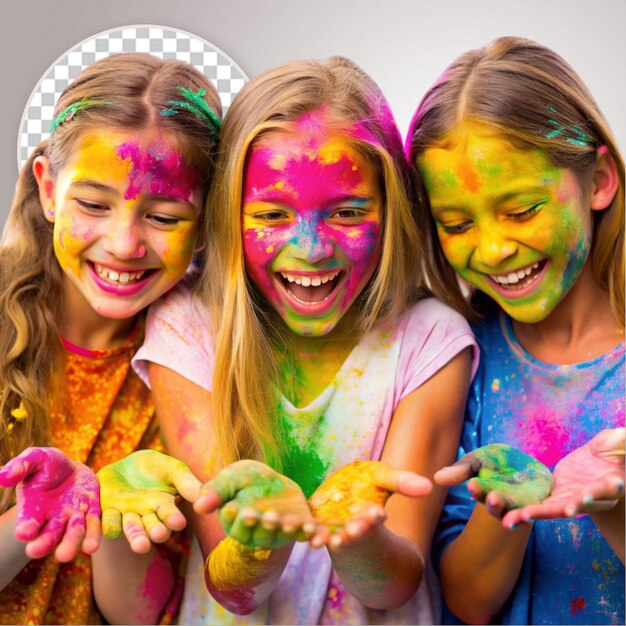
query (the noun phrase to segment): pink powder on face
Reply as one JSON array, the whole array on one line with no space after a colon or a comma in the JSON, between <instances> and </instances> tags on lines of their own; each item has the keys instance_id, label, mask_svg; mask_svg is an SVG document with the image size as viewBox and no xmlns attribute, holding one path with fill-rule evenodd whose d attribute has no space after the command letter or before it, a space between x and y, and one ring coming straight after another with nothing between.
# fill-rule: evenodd
<instances>
[{"instance_id":1,"label":"pink powder on face","mask_svg":"<svg viewBox=\"0 0 626 626\"><path fill-rule=\"evenodd\" d=\"M171 197L182 202L189 202L192 195L197 189L199 182L198 172L185 164L181 154L164 142L155 143L145 148L133 140L120 145L117 150L118 156L124 160L130 160L132 168L129 174L130 181L124 197L128 199L135 199L141 193L149 194L154 196Z\"/></svg>"},{"instance_id":2,"label":"pink powder on face","mask_svg":"<svg viewBox=\"0 0 626 626\"><path fill-rule=\"evenodd\" d=\"M274 209L291 217L275 221L265 220L248 227L244 216L243 236L247 271L257 286L281 310L281 299L275 288L274 272L304 268L325 271L336 268L348 270L348 276L337 299L338 309L336 319L340 318L361 291L377 264L381 225L380 209L382 198L374 166L354 149L345 135L328 133L323 127L314 134L316 118L311 114L298 124L298 132L270 135L252 149L247 162L243 191L244 213ZM336 220L332 217L340 207L366 206L375 207L370 216L353 224ZM260 203L261 208L250 208L254 203Z\"/></svg>"}]
</instances>

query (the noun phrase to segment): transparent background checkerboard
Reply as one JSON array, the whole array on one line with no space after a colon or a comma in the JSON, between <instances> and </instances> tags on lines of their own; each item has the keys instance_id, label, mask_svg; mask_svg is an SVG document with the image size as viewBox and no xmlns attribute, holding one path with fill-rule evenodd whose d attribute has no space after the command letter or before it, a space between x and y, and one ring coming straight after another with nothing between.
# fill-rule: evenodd
<instances>
[{"instance_id":1,"label":"transparent background checkerboard","mask_svg":"<svg viewBox=\"0 0 626 626\"><path fill-rule=\"evenodd\" d=\"M218 89L224 113L232 100L248 79L239 66L223 52L207 41L189 33L168 27L145 25L134 25L109 30L98 34L78 44L58 59L46 72L33 91L23 113L18 140L17 160L20 170L33 149L48 137L56 101L63 91L84 68L95 61L115 53L135 51L149 53L164 59L177 59L189 62L205 74Z\"/></svg>"}]
</instances>

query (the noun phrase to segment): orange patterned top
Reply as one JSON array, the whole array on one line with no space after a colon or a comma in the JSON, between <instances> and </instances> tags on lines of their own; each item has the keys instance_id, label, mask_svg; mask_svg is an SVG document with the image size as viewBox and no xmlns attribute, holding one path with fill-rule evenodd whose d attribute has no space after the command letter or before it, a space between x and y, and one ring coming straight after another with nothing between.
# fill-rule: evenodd
<instances>
[{"instance_id":1,"label":"orange patterned top","mask_svg":"<svg viewBox=\"0 0 626 626\"><path fill-rule=\"evenodd\" d=\"M131 359L143 341L143 319L125 343L119 348L103 351L84 350L64 339L65 357L66 396L64 402L53 400L50 412L52 445L64 451L70 458L81 461L97 471L103 466L121 459L135 450L148 447L163 450L157 432L154 407L149 390L131 368ZM105 620L96 608L92 591L91 557L81 552L71 563L60 564L51 556L30 561L16 577L0 594L0 624L102 624Z\"/></svg>"}]
</instances>

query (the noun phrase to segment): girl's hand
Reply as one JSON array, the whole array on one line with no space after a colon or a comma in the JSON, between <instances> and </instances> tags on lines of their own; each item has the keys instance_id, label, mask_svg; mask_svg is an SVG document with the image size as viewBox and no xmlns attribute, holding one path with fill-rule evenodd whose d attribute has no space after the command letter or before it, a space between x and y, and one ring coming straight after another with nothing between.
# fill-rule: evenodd
<instances>
[{"instance_id":1,"label":"girl's hand","mask_svg":"<svg viewBox=\"0 0 626 626\"><path fill-rule=\"evenodd\" d=\"M602 431L587 443L564 457L554 468L554 487L550 495L540 503L528 505L507 513L502 520L505 527L509 528L520 523L538 519L568 518L583 513L591 513L612 509L623 494L624 488L624 462L625 428L619 428Z\"/></svg>"},{"instance_id":2,"label":"girl's hand","mask_svg":"<svg viewBox=\"0 0 626 626\"><path fill-rule=\"evenodd\" d=\"M389 496L395 493L413 497L428 495L433 488L430 480L408 471L399 470L383 462L370 461L351 463L341 468L331 475L308 499L319 529L309 543L315 548L327 545L332 549L356 543L361 540L375 527L383 523L386 518L384 506Z\"/></svg>"},{"instance_id":3,"label":"girl's hand","mask_svg":"<svg viewBox=\"0 0 626 626\"><path fill-rule=\"evenodd\" d=\"M100 542L100 519L99 486L95 475L91 469L79 462L73 461L60 450L46 447L30 447L7 463L0 471L0 486L7 488L17 486L16 492L18 509L15 535L18 540L27 542L25 553L31 558L41 558L53 550L57 561L69 562L82 550L90 554L96 551Z\"/></svg>"},{"instance_id":4,"label":"girl's hand","mask_svg":"<svg viewBox=\"0 0 626 626\"><path fill-rule=\"evenodd\" d=\"M172 530L180 530L186 526L186 519L176 505L175 498L179 494L192 503L198 497L201 484L184 462L154 450L140 450L117 462L104 467L97 474L101 492L103 535L110 539L116 539L124 533L133 551L137 553L149 552L151 542L160 543L168 539Z\"/></svg>"},{"instance_id":5,"label":"girl's hand","mask_svg":"<svg viewBox=\"0 0 626 626\"><path fill-rule=\"evenodd\" d=\"M470 478L467 487L473 499L485 504L489 512L499 520L507 511L542 501L551 493L554 480L548 468L532 457L508 445L502 444L489 444L467 454L451 466L443 468L435 474L434 479L438 484L448 486L457 485Z\"/></svg>"},{"instance_id":6,"label":"girl's hand","mask_svg":"<svg viewBox=\"0 0 626 626\"><path fill-rule=\"evenodd\" d=\"M233 463L222 470L202 487L202 494L194 504L194 510L204 515L219 510L219 519L226 533L241 544L248 547L278 548L294 541L307 541L315 530L315 524L305 496L298 484L262 463L250 460L244 460Z\"/></svg>"}]
</instances>

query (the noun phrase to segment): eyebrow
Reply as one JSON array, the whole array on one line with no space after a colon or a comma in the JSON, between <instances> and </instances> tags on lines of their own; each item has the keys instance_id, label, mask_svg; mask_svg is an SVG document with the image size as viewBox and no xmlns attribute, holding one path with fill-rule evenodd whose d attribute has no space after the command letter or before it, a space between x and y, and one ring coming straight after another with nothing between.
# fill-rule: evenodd
<instances>
[{"instance_id":1,"label":"eyebrow","mask_svg":"<svg viewBox=\"0 0 626 626\"><path fill-rule=\"evenodd\" d=\"M550 185L534 185L536 186L521 187L493 197L494 203L501 203L520 196L535 194L539 194L546 195L546 187ZM455 211L465 211L466 207L445 204L441 205L435 205L429 201L431 210L434 212Z\"/></svg>"},{"instance_id":2,"label":"eyebrow","mask_svg":"<svg viewBox=\"0 0 626 626\"><path fill-rule=\"evenodd\" d=\"M81 188L86 187L97 190L110 193L114 193L117 191L112 187L104 184L93 180L87 179L83 179L81 180L76 180L71 183L70 187L76 187Z\"/></svg>"}]
</instances>

